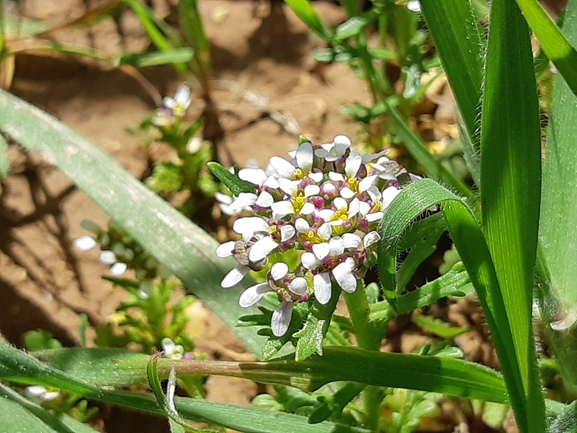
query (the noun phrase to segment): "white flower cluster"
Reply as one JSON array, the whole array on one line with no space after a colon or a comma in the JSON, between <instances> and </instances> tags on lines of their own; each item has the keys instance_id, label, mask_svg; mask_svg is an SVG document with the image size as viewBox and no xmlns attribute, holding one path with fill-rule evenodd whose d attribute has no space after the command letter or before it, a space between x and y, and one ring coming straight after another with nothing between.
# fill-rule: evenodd
<instances>
[{"instance_id":1,"label":"white flower cluster","mask_svg":"<svg viewBox=\"0 0 577 433\"><path fill-rule=\"evenodd\" d=\"M380 238L376 230L385 209L400 191L401 186L413 178L402 167L384 156L387 151L364 155L352 150L349 137L338 135L332 143L316 145L304 141L296 151L289 153L291 161L278 157L271 158L267 171L257 168L246 168L239 171L238 177L255 185L255 193L241 193L228 206L228 213L249 214L236 220L232 229L241 236L242 240L226 242L217 248L218 257L234 257L239 265L227 274L221 284L223 288L229 288L240 282L249 270L260 270L267 264L267 256L274 252L292 250L302 251L298 265L293 270L284 262L276 262L267 273L267 282L254 285L243 292L239 301L242 307L254 306L268 291L275 291L281 304L273 313L271 326L274 336L283 336L289 327L294 302L305 302L311 294L323 305L331 300L333 280L343 290L350 293L356 290L358 280L364 276L368 261Z\"/></svg>"}]
</instances>

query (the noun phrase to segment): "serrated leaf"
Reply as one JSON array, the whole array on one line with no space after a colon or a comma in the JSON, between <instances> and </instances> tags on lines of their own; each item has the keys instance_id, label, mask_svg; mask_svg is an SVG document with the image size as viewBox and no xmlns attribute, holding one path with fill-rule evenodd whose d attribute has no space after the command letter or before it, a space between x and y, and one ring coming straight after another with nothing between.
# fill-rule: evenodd
<instances>
[{"instance_id":1,"label":"serrated leaf","mask_svg":"<svg viewBox=\"0 0 577 433\"><path fill-rule=\"evenodd\" d=\"M322 347L323 331L326 320L320 320L313 315L309 315L306 320L304 326L301 330L294 334L294 337L298 339L295 360L300 361L306 359L315 354L322 355L323 351Z\"/></svg>"},{"instance_id":2,"label":"serrated leaf","mask_svg":"<svg viewBox=\"0 0 577 433\"><path fill-rule=\"evenodd\" d=\"M432 317L423 315L415 315L410 318L413 322L423 329L445 339L451 339L470 331L471 329L463 327L455 327L439 319L436 319Z\"/></svg>"}]
</instances>

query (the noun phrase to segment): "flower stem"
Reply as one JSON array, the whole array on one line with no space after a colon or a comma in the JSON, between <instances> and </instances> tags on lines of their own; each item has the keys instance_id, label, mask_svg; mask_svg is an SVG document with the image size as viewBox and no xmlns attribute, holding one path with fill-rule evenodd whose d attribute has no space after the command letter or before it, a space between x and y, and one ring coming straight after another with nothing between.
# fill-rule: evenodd
<instances>
[{"instance_id":1,"label":"flower stem","mask_svg":"<svg viewBox=\"0 0 577 433\"><path fill-rule=\"evenodd\" d=\"M365 293L363 281L359 279L356 290L352 293L345 293L344 296L350 315L358 345L362 349L379 351L382 338L382 326L374 322L369 319L370 308L368 299ZM384 395L382 391L379 387L371 386L367 386L363 392L364 418L364 425L372 431L377 431L379 423L381 411L381 405Z\"/></svg>"}]
</instances>

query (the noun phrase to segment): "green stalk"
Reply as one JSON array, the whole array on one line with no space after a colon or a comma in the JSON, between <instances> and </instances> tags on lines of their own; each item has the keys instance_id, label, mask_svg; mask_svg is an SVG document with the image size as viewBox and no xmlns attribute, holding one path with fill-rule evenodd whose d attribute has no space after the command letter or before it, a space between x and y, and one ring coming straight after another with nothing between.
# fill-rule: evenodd
<instances>
[{"instance_id":1,"label":"green stalk","mask_svg":"<svg viewBox=\"0 0 577 433\"><path fill-rule=\"evenodd\" d=\"M345 299L350 316L358 346L363 349L379 351L383 331L383 327L377 328L376 323L370 320L370 306L364 288L364 283L359 279L356 290L352 293L344 293ZM362 393L363 404L365 412L364 415L364 425L372 431L376 431L378 427L381 413L381 406L384 396L380 387L372 386L367 386Z\"/></svg>"}]
</instances>

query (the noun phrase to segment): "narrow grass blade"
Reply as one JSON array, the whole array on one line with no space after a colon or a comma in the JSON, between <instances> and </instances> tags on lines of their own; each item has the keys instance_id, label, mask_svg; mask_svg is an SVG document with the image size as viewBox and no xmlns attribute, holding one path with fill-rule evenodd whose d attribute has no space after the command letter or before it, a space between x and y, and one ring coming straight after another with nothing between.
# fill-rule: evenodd
<instances>
[{"instance_id":1,"label":"narrow grass blade","mask_svg":"<svg viewBox=\"0 0 577 433\"><path fill-rule=\"evenodd\" d=\"M331 40L333 31L326 26L321 20L319 16L312 6L311 2L308 0L285 0L285 1L293 11L305 24L322 38L327 41Z\"/></svg>"},{"instance_id":2,"label":"narrow grass blade","mask_svg":"<svg viewBox=\"0 0 577 433\"><path fill-rule=\"evenodd\" d=\"M577 98L570 89L563 76L558 75L555 82L545 160L543 168L543 179L540 236L543 254L550 279L548 287L541 287L540 295L543 318L547 323L546 329L552 349L559 362L565 384L573 393L577 393L577 366L574 361L574 355L577 348L577 335L573 325L577 308L577 292L574 285L577 280L577 195L577 149L574 144L577 133ZM572 44L577 44L577 1L572 0L568 3L564 18L563 31Z\"/></svg>"},{"instance_id":3,"label":"narrow grass blade","mask_svg":"<svg viewBox=\"0 0 577 433\"><path fill-rule=\"evenodd\" d=\"M577 53L575 49L563 34L537 0L517 0L517 3L522 11L525 18L539 41L541 47L548 57L554 64L559 72L564 78L568 86L574 94L577 94Z\"/></svg>"},{"instance_id":4,"label":"narrow grass blade","mask_svg":"<svg viewBox=\"0 0 577 433\"><path fill-rule=\"evenodd\" d=\"M255 334L254 329L235 327L238 317L244 314L257 314L257 308L243 309L238 304L239 291L234 289L220 289L220 281L234 263L217 257L215 251L219 244L214 239L194 224L123 169L117 162L83 137L44 112L5 92L0 92L0 130L28 150L41 153L55 163L72 181L109 214L136 240L179 278L183 281L187 288L217 314L239 337L254 354L260 354L266 338ZM252 280L247 276L239 286L248 287Z\"/></svg>"},{"instance_id":5,"label":"narrow grass blade","mask_svg":"<svg viewBox=\"0 0 577 433\"><path fill-rule=\"evenodd\" d=\"M30 431L37 433L44 431L63 433L96 433L96 430L64 413L55 414L53 411L45 409L22 396L17 392L1 383L0 386L0 405L5 406L0 408L0 424L5 431L16 432L21 432ZM22 415L24 410L27 414L26 416ZM43 426L47 430L42 430ZM38 425L43 423L44 426Z\"/></svg>"},{"instance_id":6,"label":"narrow grass blade","mask_svg":"<svg viewBox=\"0 0 577 433\"><path fill-rule=\"evenodd\" d=\"M29 385L38 385L47 386L59 389L64 389L70 392L82 395L98 394L99 390L79 379L75 378L47 365L42 363L30 355L6 344L0 343L0 378Z\"/></svg>"},{"instance_id":7,"label":"narrow grass blade","mask_svg":"<svg viewBox=\"0 0 577 433\"><path fill-rule=\"evenodd\" d=\"M322 423L313 425L309 424L307 418L302 416L280 412L206 401L198 399L175 397L175 407L182 416L189 420L211 424L221 425L228 428L247 433L345 433L369 433L369 431L361 428L357 428L326 421ZM142 412L153 414L163 415L152 395L117 392L106 392L98 400L104 402L133 409Z\"/></svg>"},{"instance_id":8,"label":"narrow grass blade","mask_svg":"<svg viewBox=\"0 0 577 433\"><path fill-rule=\"evenodd\" d=\"M287 359L262 362L184 361L157 359L157 373L162 380L168 377L171 366L174 365L179 376L187 374L200 375L218 375L240 377L263 383L287 385L307 390L314 390L328 383L338 381L351 381L369 385L413 389L505 403L507 399L505 387L499 374L483 366L457 359L376 352L349 347L324 347L322 357L314 357L302 362ZM58 349L38 354L53 368L63 369L69 374L98 386L126 386L144 383L146 379L146 367L150 358L141 354L100 349Z\"/></svg>"},{"instance_id":9,"label":"narrow grass blade","mask_svg":"<svg viewBox=\"0 0 577 433\"><path fill-rule=\"evenodd\" d=\"M526 432L545 432L545 419L544 404L536 363L536 355L532 330L532 295L536 257L539 214L541 170L541 148L539 110L529 30L521 12L515 3L509 0L493 0L491 9L482 110L481 143L481 197L484 231L500 285L513 336L515 352L521 379L521 396L511 393L511 401L520 430Z\"/></svg>"}]
</instances>

